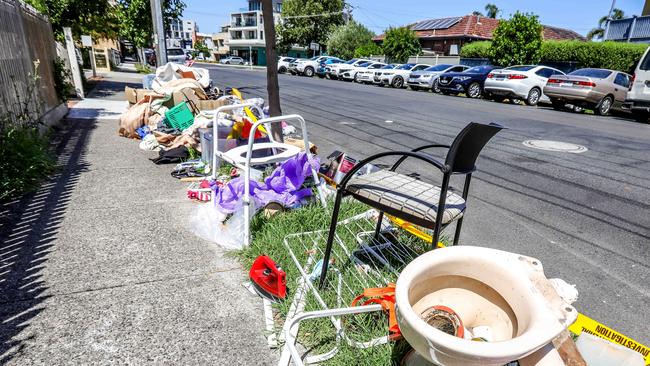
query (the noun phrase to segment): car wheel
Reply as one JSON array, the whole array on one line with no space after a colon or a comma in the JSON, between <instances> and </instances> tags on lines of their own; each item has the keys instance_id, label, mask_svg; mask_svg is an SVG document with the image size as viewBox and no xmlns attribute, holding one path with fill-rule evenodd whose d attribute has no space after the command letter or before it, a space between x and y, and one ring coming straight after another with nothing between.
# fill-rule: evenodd
<instances>
[{"instance_id":1,"label":"car wheel","mask_svg":"<svg viewBox=\"0 0 650 366\"><path fill-rule=\"evenodd\" d=\"M535 87L529 91L527 98L526 97L525 103L530 106L536 106L538 103L541 96L541 91L539 88Z\"/></svg>"},{"instance_id":2,"label":"car wheel","mask_svg":"<svg viewBox=\"0 0 650 366\"><path fill-rule=\"evenodd\" d=\"M358 76L358 74L355 74L354 78L354 82L359 83L360 83Z\"/></svg>"},{"instance_id":3,"label":"car wheel","mask_svg":"<svg viewBox=\"0 0 650 366\"><path fill-rule=\"evenodd\" d=\"M647 112L634 112L633 114L633 118L638 122L647 123L650 116Z\"/></svg>"},{"instance_id":4,"label":"car wheel","mask_svg":"<svg viewBox=\"0 0 650 366\"><path fill-rule=\"evenodd\" d=\"M597 115L601 115L603 116L608 114L612 106L613 102L613 98L610 96L606 96L606 97L602 99L598 105L596 107L594 111Z\"/></svg>"},{"instance_id":5,"label":"car wheel","mask_svg":"<svg viewBox=\"0 0 650 366\"><path fill-rule=\"evenodd\" d=\"M551 104L553 109L556 110L561 110L565 107L565 103L559 100L554 98L550 98Z\"/></svg>"},{"instance_id":6,"label":"car wheel","mask_svg":"<svg viewBox=\"0 0 650 366\"><path fill-rule=\"evenodd\" d=\"M224 63L228 65L231 63L228 61L227 61Z\"/></svg>"},{"instance_id":7,"label":"car wheel","mask_svg":"<svg viewBox=\"0 0 650 366\"><path fill-rule=\"evenodd\" d=\"M286 73L287 69L285 67L281 67L278 71L280 73Z\"/></svg>"},{"instance_id":8,"label":"car wheel","mask_svg":"<svg viewBox=\"0 0 650 366\"><path fill-rule=\"evenodd\" d=\"M477 82L472 82L468 87L466 91L466 93L467 97L472 98L478 98L480 97L482 92L480 84Z\"/></svg>"},{"instance_id":9,"label":"car wheel","mask_svg":"<svg viewBox=\"0 0 650 366\"><path fill-rule=\"evenodd\" d=\"M432 91L436 93L440 93L441 92L439 84L439 80L437 79L433 82Z\"/></svg>"},{"instance_id":10,"label":"car wheel","mask_svg":"<svg viewBox=\"0 0 650 366\"><path fill-rule=\"evenodd\" d=\"M402 88L404 84L404 81L402 77L401 76L397 76L393 79L392 86L395 88Z\"/></svg>"},{"instance_id":11,"label":"car wheel","mask_svg":"<svg viewBox=\"0 0 650 366\"><path fill-rule=\"evenodd\" d=\"M311 77L313 77L314 73L314 69L311 67L306 67L303 72L304 76Z\"/></svg>"}]
</instances>

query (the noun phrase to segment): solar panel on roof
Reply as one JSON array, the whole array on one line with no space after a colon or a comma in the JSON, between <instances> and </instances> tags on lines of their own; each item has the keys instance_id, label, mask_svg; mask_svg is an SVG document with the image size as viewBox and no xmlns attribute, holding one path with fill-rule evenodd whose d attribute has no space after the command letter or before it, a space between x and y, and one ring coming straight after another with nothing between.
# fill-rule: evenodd
<instances>
[{"instance_id":1,"label":"solar panel on roof","mask_svg":"<svg viewBox=\"0 0 650 366\"><path fill-rule=\"evenodd\" d=\"M445 29L449 28L459 22L463 17L455 17L453 18L447 18L431 19L422 21L415 24L410 28L415 31L420 30L428 30Z\"/></svg>"}]
</instances>

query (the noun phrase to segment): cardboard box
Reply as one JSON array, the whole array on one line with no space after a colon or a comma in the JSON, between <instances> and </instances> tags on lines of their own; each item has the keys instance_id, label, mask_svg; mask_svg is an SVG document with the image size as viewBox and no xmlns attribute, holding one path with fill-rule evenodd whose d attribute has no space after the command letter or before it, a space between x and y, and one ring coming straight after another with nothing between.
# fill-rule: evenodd
<instances>
[{"instance_id":1,"label":"cardboard box","mask_svg":"<svg viewBox=\"0 0 650 366\"><path fill-rule=\"evenodd\" d=\"M157 97L162 97L162 95L156 93L152 90L146 89L139 89L128 87L125 87L125 92L126 98L130 105L136 104L146 96L150 96L149 95Z\"/></svg>"}]
</instances>

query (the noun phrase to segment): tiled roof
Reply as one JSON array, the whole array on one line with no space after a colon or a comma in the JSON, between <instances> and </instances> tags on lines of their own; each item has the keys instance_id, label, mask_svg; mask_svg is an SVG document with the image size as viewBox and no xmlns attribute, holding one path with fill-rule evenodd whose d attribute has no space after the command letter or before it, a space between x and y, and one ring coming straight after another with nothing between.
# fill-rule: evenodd
<instances>
[{"instance_id":1,"label":"tiled roof","mask_svg":"<svg viewBox=\"0 0 650 366\"><path fill-rule=\"evenodd\" d=\"M453 38L464 37L489 40L492 39L493 32L501 20L473 15L467 15L462 17L460 21L445 29L421 30L416 30L415 33L420 38ZM584 37L573 31L563 28L544 26L544 39L555 40L562 40L572 39L585 40ZM413 28L413 26L425 22L433 22L433 19L408 25L409 28ZM384 40L384 35L382 34L372 38L377 41Z\"/></svg>"}]
</instances>

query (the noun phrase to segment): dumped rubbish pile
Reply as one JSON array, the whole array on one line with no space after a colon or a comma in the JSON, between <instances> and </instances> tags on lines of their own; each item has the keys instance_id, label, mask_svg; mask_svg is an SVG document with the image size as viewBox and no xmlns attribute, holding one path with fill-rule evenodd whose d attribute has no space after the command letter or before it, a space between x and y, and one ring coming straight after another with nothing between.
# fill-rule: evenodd
<instances>
[{"instance_id":1,"label":"dumped rubbish pile","mask_svg":"<svg viewBox=\"0 0 650 366\"><path fill-rule=\"evenodd\" d=\"M386 152L361 160L336 150L321 162L315 145L310 142L306 121L299 114L270 117L263 98L245 98L236 88L220 89L213 86L206 69L169 64L144 77L142 89L126 89L130 107L119 120L118 134L139 141L140 149L159 152L154 164L170 164L170 176L187 183L187 198L197 203L189 227L197 236L230 250L247 250L254 255L246 288L262 298L268 346L280 350L279 365L325 363L342 359L359 364L520 366L648 364L648 348L580 314L572 304L578 299L577 289L560 279L547 279L540 261L525 255L478 247L447 245L437 240L442 229L457 220L454 245L458 238L469 190L469 181L480 150L502 126L470 123L450 145L429 145L407 152ZM444 175L463 174L467 176L462 196L450 190L445 177L441 188L421 181L418 175L401 175L395 170L407 158L418 159L439 169ZM256 214L271 223L264 233L273 239L262 243L252 241L251 220ZM277 222L293 215L302 219L280 237L269 235L280 227ZM443 163L422 152L426 148L443 148L449 151ZM326 223L314 229L306 224L316 217L326 217ZM390 156L397 158L395 165L381 165L376 160ZM569 333L582 334L575 343ZM338 218L339 210L349 214Z\"/></svg>"}]
</instances>

